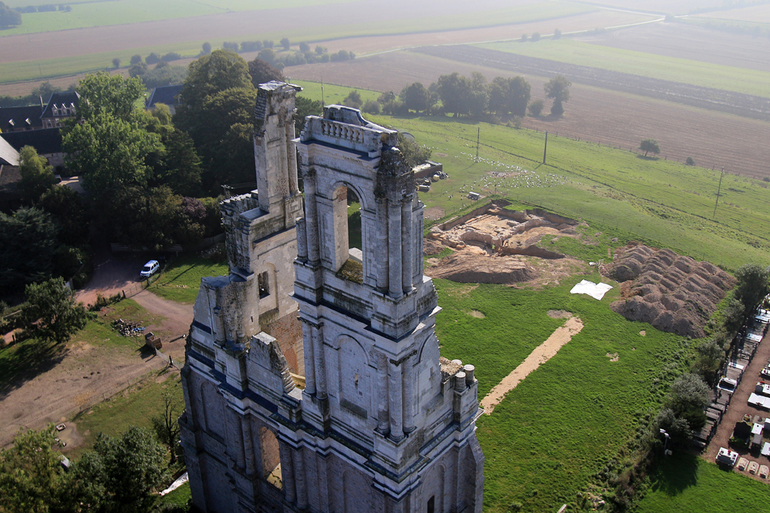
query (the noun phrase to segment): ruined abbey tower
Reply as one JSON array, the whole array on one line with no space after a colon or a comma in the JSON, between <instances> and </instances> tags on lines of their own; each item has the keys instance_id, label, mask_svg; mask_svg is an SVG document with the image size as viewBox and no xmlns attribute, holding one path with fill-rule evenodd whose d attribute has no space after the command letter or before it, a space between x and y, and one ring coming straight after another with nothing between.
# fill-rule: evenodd
<instances>
[{"instance_id":1,"label":"ruined abbey tower","mask_svg":"<svg viewBox=\"0 0 770 513\"><path fill-rule=\"evenodd\" d=\"M396 132L365 121L357 110L339 106L325 107L323 117L309 116L299 140L294 138L293 114L296 85L273 82L260 86L256 108L255 155L258 191L222 202L230 276L203 279L188 343L183 382L187 408L180 421L194 504L204 512L481 512L484 458L475 435L475 420L479 412L473 366L441 358L433 324L439 309L432 281L422 275L423 206L415 192L413 174L396 146ZM348 236L348 197L360 201L362 248L351 248ZM298 167L304 183L304 214L297 179Z\"/></svg>"}]
</instances>

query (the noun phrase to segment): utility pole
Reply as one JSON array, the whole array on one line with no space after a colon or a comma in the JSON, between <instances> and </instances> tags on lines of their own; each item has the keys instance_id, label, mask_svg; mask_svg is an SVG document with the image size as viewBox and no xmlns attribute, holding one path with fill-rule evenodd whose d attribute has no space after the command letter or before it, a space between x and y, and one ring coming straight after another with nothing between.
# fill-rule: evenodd
<instances>
[{"instance_id":1,"label":"utility pole","mask_svg":"<svg viewBox=\"0 0 770 513\"><path fill-rule=\"evenodd\" d=\"M480 127L478 127L477 130L477 142L476 153L475 162L478 162L479 160L479 152L480 132Z\"/></svg>"},{"instance_id":2,"label":"utility pole","mask_svg":"<svg viewBox=\"0 0 770 513\"><path fill-rule=\"evenodd\" d=\"M712 217L714 220L717 209L718 203L718 201L720 196L721 190L722 181L724 173L724 166L721 171L720 178L717 195L716 196L715 206L714 211Z\"/></svg>"},{"instance_id":3,"label":"utility pole","mask_svg":"<svg viewBox=\"0 0 770 513\"><path fill-rule=\"evenodd\" d=\"M544 151L542 164L546 164L547 148L548 133L549 132L545 131L545 138Z\"/></svg>"}]
</instances>

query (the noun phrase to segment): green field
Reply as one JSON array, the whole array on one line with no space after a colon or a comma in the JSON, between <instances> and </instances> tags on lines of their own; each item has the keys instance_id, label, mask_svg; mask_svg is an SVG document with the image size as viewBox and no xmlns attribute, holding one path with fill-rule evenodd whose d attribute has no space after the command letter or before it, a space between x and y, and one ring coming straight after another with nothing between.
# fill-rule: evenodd
<instances>
[{"instance_id":1,"label":"green field","mask_svg":"<svg viewBox=\"0 0 770 513\"><path fill-rule=\"evenodd\" d=\"M767 511L768 485L731 471L724 470L711 463L690 455L676 455L662 463L651 477L652 484L646 495L635 511L639 513L657 513L671 511L682 513L733 513L737 511Z\"/></svg>"},{"instance_id":2,"label":"green field","mask_svg":"<svg viewBox=\"0 0 770 513\"><path fill-rule=\"evenodd\" d=\"M766 97L770 97L770 89L767 85L770 81L770 73L736 67L724 66L698 61L664 56L635 51L619 49L593 44L580 42L567 38L556 40L542 40L536 43L523 43L519 42L495 43L480 45L485 48L572 64L586 66L676 82Z\"/></svg>"},{"instance_id":3,"label":"green field","mask_svg":"<svg viewBox=\"0 0 770 513\"><path fill-rule=\"evenodd\" d=\"M115 396L74 417L72 421L76 423L78 432L86 439L82 445L67 454L76 458L84 452L91 449L99 433L104 433L114 437L122 434L132 425L152 430L151 417L163 414L164 404L163 393L169 393L174 397L178 416L184 410L184 403L181 382L177 373L170 374L168 370L150 373L143 381L131 386Z\"/></svg>"},{"instance_id":4,"label":"green field","mask_svg":"<svg viewBox=\"0 0 770 513\"><path fill-rule=\"evenodd\" d=\"M229 271L227 263L216 263L204 258L193 255L186 255L175 260L164 269L159 279L150 286L149 290L155 294L166 299L185 304L193 304L196 300L202 277L227 275Z\"/></svg>"},{"instance_id":5,"label":"green field","mask_svg":"<svg viewBox=\"0 0 770 513\"><path fill-rule=\"evenodd\" d=\"M306 41L313 43L344 38L442 31L512 24L564 17L599 10L595 7L565 0L558 0L542 4L527 4L494 10L481 10L451 15L438 15L427 17L402 17L392 20L383 20L315 26L300 23L294 30L279 32L232 34L226 40L237 42L268 39L277 41L287 36L293 42ZM234 2L215 1L203 4L189 0L172 0L168 2L152 3L148 0L112 0L72 4L72 12L52 12L24 14L22 26L1 31L0 37L12 35L109 25L118 25L163 19L197 16L234 11L251 11L275 8L286 8L339 3L335 0L293 0L276 7L274 2L241 0ZM110 68L113 58L119 58L126 64L135 53L145 56L152 52L162 54L176 52L188 57L199 55L203 43L208 41L214 48L220 47L225 39L209 38L166 45L139 46L118 51L96 53L65 58L37 60L0 64L0 84L70 75ZM27 5L32 2L17 2L10 5Z\"/></svg>"},{"instance_id":6,"label":"green field","mask_svg":"<svg viewBox=\"0 0 770 513\"><path fill-rule=\"evenodd\" d=\"M568 294L570 288L581 279L600 280L598 275L572 276L559 286L537 291L494 285L459 284L434 279L443 311L437 317L437 331L443 356L476 365L480 399L496 384L519 364L563 322L547 315L548 310L565 310L579 317L585 326L558 354L531 374L498 405L490 416L483 415L477 422L479 440L486 456L484 512L507 512L511 503L520 502L523 511L557 511L562 504L573 502L598 471L633 437L640 418L651 408L658 406L666 387L675 373L685 367L690 341L655 330L646 324L627 321L609 309L609 304L618 294L616 288L600 302L586 296ZM470 315L471 308L487 316L482 319ZM616 354L620 360L611 363L608 354Z\"/></svg>"},{"instance_id":7,"label":"green field","mask_svg":"<svg viewBox=\"0 0 770 513\"><path fill-rule=\"evenodd\" d=\"M24 34L101 26L119 25L169 19L184 18L232 12L280 9L351 2L356 0L282 0L280 3L268 0L209 0L205 2L199 2L192 0L164 0L160 2L149 0L101 0L101 1L67 2L72 9L68 12L62 11L22 13L22 25L15 28L3 31L2 35ZM45 4L37 0L10 0L4 3L10 7L38 6Z\"/></svg>"}]
</instances>

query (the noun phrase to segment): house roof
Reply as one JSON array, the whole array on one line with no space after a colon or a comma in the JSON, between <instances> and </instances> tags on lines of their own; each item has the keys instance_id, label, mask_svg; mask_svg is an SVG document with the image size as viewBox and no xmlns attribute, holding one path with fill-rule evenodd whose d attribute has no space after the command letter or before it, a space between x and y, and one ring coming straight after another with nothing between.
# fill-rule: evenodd
<instances>
[{"instance_id":1,"label":"house roof","mask_svg":"<svg viewBox=\"0 0 770 513\"><path fill-rule=\"evenodd\" d=\"M163 86L154 88L147 101L147 109L153 108L156 104L160 103L172 106L177 104L177 95L181 92L183 85L180 84L176 85Z\"/></svg>"},{"instance_id":2,"label":"house roof","mask_svg":"<svg viewBox=\"0 0 770 513\"><path fill-rule=\"evenodd\" d=\"M62 152L62 138L58 128L51 128L47 129L0 133L0 138L18 153L22 147L28 145L34 147L40 155L48 155Z\"/></svg>"},{"instance_id":3,"label":"house roof","mask_svg":"<svg viewBox=\"0 0 770 513\"><path fill-rule=\"evenodd\" d=\"M42 128L42 123L41 116L43 109L39 104L34 106L12 107L0 108L0 131L27 129L37 129Z\"/></svg>"},{"instance_id":4,"label":"house roof","mask_svg":"<svg viewBox=\"0 0 770 513\"><path fill-rule=\"evenodd\" d=\"M80 96L78 92L57 92L52 94L48 101L44 110L40 117L43 118L48 118L59 117L57 114L55 117L53 110L55 106L58 107L64 106L68 107L73 106L77 109L79 104Z\"/></svg>"},{"instance_id":5,"label":"house roof","mask_svg":"<svg viewBox=\"0 0 770 513\"><path fill-rule=\"evenodd\" d=\"M0 165L19 166L19 155L18 150L1 137L0 138ZM1 134L4 135L9 135L7 134Z\"/></svg>"}]
</instances>

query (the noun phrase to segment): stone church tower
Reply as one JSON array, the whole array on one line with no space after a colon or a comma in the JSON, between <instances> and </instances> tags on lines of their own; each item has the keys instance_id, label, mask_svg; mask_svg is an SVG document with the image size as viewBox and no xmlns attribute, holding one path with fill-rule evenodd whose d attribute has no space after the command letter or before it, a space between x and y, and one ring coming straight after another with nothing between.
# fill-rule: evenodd
<instances>
[{"instance_id":1,"label":"stone church tower","mask_svg":"<svg viewBox=\"0 0 770 513\"><path fill-rule=\"evenodd\" d=\"M323 117L309 116L294 153L292 114L296 86L273 82L259 86L255 147L259 191L223 203L231 276L204 279L195 309L183 378L187 409L180 421L194 504L206 512L302 511L321 512L482 512L484 458L475 435L475 420L479 412L473 366L441 359L433 322L439 310L435 288L422 272L422 204L416 196L412 172L396 146L396 132L367 122L357 110L336 106L325 107ZM360 201L362 248L349 247L348 197ZM301 211L297 187L297 152L304 185L305 217ZM302 341L296 341L297 303L302 324ZM289 355L305 367L293 376ZM285 268L293 262L296 278ZM286 292L294 284L293 300Z\"/></svg>"}]
</instances>

